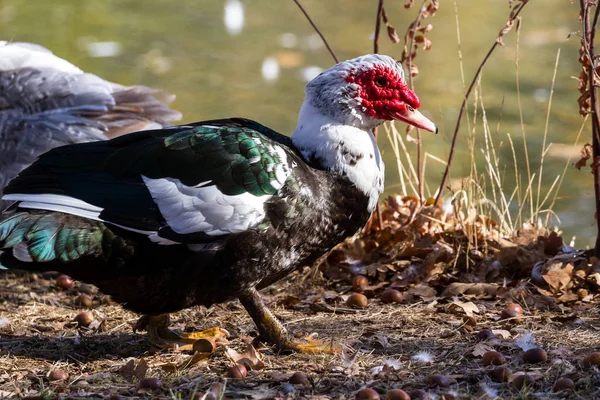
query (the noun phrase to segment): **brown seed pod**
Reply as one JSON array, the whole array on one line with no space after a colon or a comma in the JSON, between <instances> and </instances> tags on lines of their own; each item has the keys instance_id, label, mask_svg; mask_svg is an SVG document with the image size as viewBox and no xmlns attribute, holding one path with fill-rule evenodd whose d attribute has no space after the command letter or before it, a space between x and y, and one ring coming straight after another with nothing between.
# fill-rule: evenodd
<instances>
[{"instance_id":1,"label":"brown seed pod","mask_svg":"<svg viewBox=\"0 0 600 400\"><path fill-rule=\"evenodd\" d=\"M399 303L402 301L403 297L401 293L398 290L394 289L386 289L381 295L380 300L381 298L382 303L386 304L395 303Z\"/></svg>"},{"instance_id":2,"label":"brown seed pod","mask_svg":"<svg viewBox=\"0 0 600 400\"><path fill-rule=\"evenodd\" d=\"M411 400L411 397L404 391L400 389L392 389L387 391L386 396L386 400Z\"/></svg>"},{"instance_id":3,"label":"brown seed pod","mask_svg":"<svg viewBox=\"0 0 600 400\"><path fill-rule=\"evenodd\" d=\"M593 352L584 358L582 364L584 368L588 369L594 366L600 365L600 352Z\"/></svg>"},{"instance_id":4,"label":"brown seed pod","mask_svg":"<svg viewBox=\"0 0 600 400\"><path fill-rule=\"evenodd\" d=\"M363 388L357 393L356 398L358 400L380 400L380 396L379 395L374 389L370 388Z\"/></svg>"},{"instance_id":5,"label":"brown seed pod","mask_svg":"<svg viewBox=\"0 0 600 400\"><path fill-rule=\"evenodd\" d=\"M141 380L138 384L138 388L141 389L148 389L153 390L158 389L162 387L162 384L160 380L156 378L148 377L150 378L145 378Z\"/></svg>"},{"instance_id":6,"label":"brown seed pod","mask_svg":"<svg viewBox=\"0 0 600 400\"><path fill-rule=\"evenodd\" d=\"M506 363L506 360L504 356L500 353L496 351L489 351L485 353L484 353L482 357L482 364L485 365L501 365Z\"/></svg>"},{"instance_id":7,"label":"brown seed pod","mask_svg":"<svg viewBox=\"0 0 600 400\"><path fill-rule=\"evenodd\" d=\"M490 373L490 377L491 376L493 380L500 382L508 382L512 374L512 372L509 368L501 366L497 366L499 367L495 367Z\"/></svg>"},{"instance_id":8,"label":"brown seed pod","mask_svg":"<svg viewBox=\"0 0 600 400\"><path fill-rule=\"evenodd\" d=\"M49 373L48 378L51 381L59 381L66 380L69 378L69 374L65 371L60 369L56 369L54 370L53 370Z\"/></svg>"},{"instance_id":9,"label":"brown seed pod","mask_svg":"<svg viewBox=\"0 0 600 400\"><path fill-rule=\"evenodd\" d=\"M520 389L526 386L527 387L531 386L534 382L535 381L533 377L527 374L522 374L514 377L512 381L513 386L514 386L519 389Z\"/></svg>"},{"instance_id":10,"label":"brown seed pod","mask_svg":"<svg viewBox=\"0 0 600 400\"><path fill-rule=\"evenodd\" d=\"M428 377L427 381L429 385L434 386L444 387L448 387L450 384L448 380L445 376L441 375L432 375Z\"/></svg>"},{"instance_id":11,"label":"brown seed pod","mask_svg":"<svg viewBox=\"0 0 600 400\"><path fill-rule=\"evenodd\" d=\"M477 334L477 336L478 340L483 341L494 338L495 336L493 332L489 329L481 329Z\"/></svg>"},{"instance_id":12,"label":"brown seed pod","mask_svg":"<svg viewBox=\"0 0 600 400\"><path fill-rule=\"evenodd\" d=\"M362 275L357 275L353 277L352 282L352 287L354 291L358 292L362 292L365 288L369 286L369 279Z\"/></svg>"},{"instance_id":13,"label":"brown seed pod","mask_svg":"<svg viewBox=\"0 0 600 400\"><path fill-rule=\"evenodd\" d=\"M523 314L523 309L520 305L513 303L514 304L510 304L502 311L501 315L501 319L511 319L512 322L517 323L519 323L523 320L520 318Z\"/></svg>"},{"instance_id":14,"label":"brown seed pod","mask_svg":"<svg viewBox=\"0 0 600 400\"><path fill-rule=\"evenodd\" d=\"M197 352L206 353L210 353L214 352L216 348L216 344L215 341L209 338L203 338L196 340L193 344L193 350Z\"/></svg>"},{"instance_id":15,"label":"brown seed pod","mask_svg":"<svg viewBox=\"0 0 600 400\"><path fill-rule=\"evenodd\" d=\"M57 277L56 282L57 286L61 288L66 290L70 289L74 287L74 282L72 278L66 275L62 274Z\"/></svg>"},{"instance_id":16,"label":"brown seed pod","mask_svg":"<svg viewBox=\"0 0 600 400\"><path fill-rule=\"evenodd\" d=\"M546 351L540 348L532 348L523 353L523 361L526 363L536 363L543 362L547 361L547 355Z\"/></svg>"},{"instance_id":17,"label":"brown seed pod","mask_svg":"<svg viewBox=\"0 0 600 400\"><path fill-rule=\"evenodd\" d=\"M555 383L553 387L553 391L556 392L573 389L575 385L573 381L574 380L572 380L568 378L559 378Z\"/></svg>"},{"instance_id":18,"label":"brown seed pod","mask_svg":"<svg viewBox=\"0 0 600 400\"><path fill-rule=\"evenodd\" d=\"M295 372L289 379L289 383L296 385L309 385L310 383L308 377L305 373L301 372Z\"/></svg>"},{"instance_id":19,"label":"brown seed pod","mask_svg":"<svg viewBox=\"0 0 600 400\"><path fill-rule=\"evenodd\" d=\"M74 300L74 304L79 307L83 307L88 308L92 307L93 303L91 297L85 294L79 294Z\"/></svg>"},{"instance_id":20,"label":"brown seed pod","mask_svg":"<svg viewBox=\"0 0 600 400\"><path fill-rule=\"evenodd\" d=\"M241 364L237 364L227 369L226 376L226 377L234 379L241 379L246 377L247 375L247 370L245 366Z\"/></svg>"},{"instance_id":21,"label":"brown seed pod","mask_svg":"<svg viewBox=\"0 0 600 400\"><path fill-rule=\"evenodd\" d=\"M77 326L85 327L89 326L94 319L92 312L88 311L86 311L78 314L74 319L74 321L79 325Z\"/></svg>"},{"instance_id":22,"label":"brown seed pod","mask_svg":"<svg viewBox=\"0 0 600 400\"><path fill-rule=\"evenodd\" d=\"M368 302L367 298L363 294L357 293L353 293L353 294L349 296L346 302L347 306L355 308L364 308L368 306Z\"/></svg>"}]
</instances>

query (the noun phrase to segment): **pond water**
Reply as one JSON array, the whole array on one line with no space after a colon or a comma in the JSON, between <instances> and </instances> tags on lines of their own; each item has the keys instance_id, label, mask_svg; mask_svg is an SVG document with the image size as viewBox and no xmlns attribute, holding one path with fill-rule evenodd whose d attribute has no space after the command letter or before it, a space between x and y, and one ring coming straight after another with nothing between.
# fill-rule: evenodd
<instances>
[{"instance_id":1,"label":"pond water","mask_svg":"<svg viewBox=\"0 0 600 400\"><path fill-rule=\"evenodd\" d=\"M183 112L185 122L232 116L242 116L257 120L285 134L292 134L306 81L333 63L330 55L292 0L151 0L2 0L0 4L0 40L28 41L41 44L87 71L122 84L141 84L162 88L178 96L172 107ZM539 172L550 92L558 50L560 54L548 124L546 145L553 143L545 157L541 186L542 198L573 154L577 160L578 149L572 146L582 123L577 106L578 47L578 5L564 0L531 1L523 10L518 47L514 30L505 37L505 46L496 50L484 71L480 91L499 161L499 168L506 179L506 192L513 191L515 174L512 152L507 140L507 133L513 138L520 179L527 180L517 88L515 60L519 51L520 101L531 171ZM416 60L420 73L414 82L424 112L440 126L440 135L422 133L424 150L436 157L446 160L464 89L461 77L457 24L460 29L460 52L467 86L508 16L508 2L501 0L442 0L438 14L426 21L434 26L428 37L433 42L430 52L420 52ZM321 29L340 59L351 58L371 51L377 0L303 0L303 4ZM589 168L578 171L569 166L553 209L567 238L576 237L576 246L593 245L595 230L592 179ZM469 173L471 165L467 137L469 132L465 119L451 175L453 186ZM387 14L402 38L408 24L416 17L416 9L404 10L403 1L387 0ZM390 144L384 134L379 140L387 165L387 193L400 191L398 172ZM444 167L429 157L425 173L427 184L434 191L439 184ZM483 172L483 158L479 149L485 146L480 109L474 130L478 169ZM401 44L392 44L383 33L380 51L399 58L402 50ZM589 125L580 143L590 142ZM408 151L415 157L415 144L408 142ZM516 211L520 207L514 200L511 208Z\"/></svg>"}]
</instances>

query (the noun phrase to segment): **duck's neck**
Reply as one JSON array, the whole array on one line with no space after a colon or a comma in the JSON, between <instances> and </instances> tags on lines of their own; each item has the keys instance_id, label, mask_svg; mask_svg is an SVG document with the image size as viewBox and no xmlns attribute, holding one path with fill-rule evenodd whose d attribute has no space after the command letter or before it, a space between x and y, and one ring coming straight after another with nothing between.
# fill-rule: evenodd
<instances>
[{"instance_id":1,"label":"duck's neck","mask_svg":"<svg viewBox=\"0 0 600 400\"><path fill-rule=\"evenodd\" d=\"M300 111L298 124L292 137L293 144L301 151L304 158L318 164L321 168L334 171L344 176L369 198L369 211L374 210L384 185L384 165L373 134L370 130L364 130L354 126L344 125L321 113L306 100Z\"/></svg>"}]
</instances>

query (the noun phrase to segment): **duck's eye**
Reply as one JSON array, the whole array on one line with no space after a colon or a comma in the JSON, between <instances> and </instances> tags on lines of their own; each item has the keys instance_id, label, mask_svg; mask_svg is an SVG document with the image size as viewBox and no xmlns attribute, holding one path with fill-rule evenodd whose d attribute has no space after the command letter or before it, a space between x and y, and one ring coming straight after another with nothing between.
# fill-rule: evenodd
<instances>
[{"instance_id":1,"label":"duck's eye","mask_svg":"<svg viewBox=\"0 0 600 400\"><path fill-rule=\"evenodd\" d=\"M386 86L388 82L386 78L381 76L374 79L376 80L374 81L377 86L382 86L380 87Z\"/></svg>"}]
</instances>

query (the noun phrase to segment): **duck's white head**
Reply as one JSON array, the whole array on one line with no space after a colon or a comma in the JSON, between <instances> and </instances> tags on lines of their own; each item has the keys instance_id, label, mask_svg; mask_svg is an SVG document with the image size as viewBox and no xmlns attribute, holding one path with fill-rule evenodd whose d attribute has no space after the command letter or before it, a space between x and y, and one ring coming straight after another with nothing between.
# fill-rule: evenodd
<instances>
[{"instance_id":1,"label":"duck's white head","mask_svg":"<svg viewBox=\"0 0 600 400\"><path fill-rule=\"evenodd\" d=\"M419 112L420 102L416 94L408 88L401 65L388 55L370 54L339 63L319 75L307 84L305 91L306 95L300 112L297 127L291 139L305 158L322 168L335 171L345 176L370 198L369 208L373 209L383 188L384 165L371 130L386 121L399 120L429 131L437 132L437 126Z\"/></svg>"},{"instance_id":2,"label":"duck's white head","mask_svg":"<svg viewBox=\"0 0 600 400\"><path fill-rule=\"evenodd\" d=\"M437 132L437 127L419 112L420 102L416 94L407 87L402 66L389 56L375 54L369 54L339 63L319 75L306 85L306 101L322 114L342 124L368 130L380 125L385 121L400 120L420 128L430 131Z\"/></svg>"}]
</instances>

